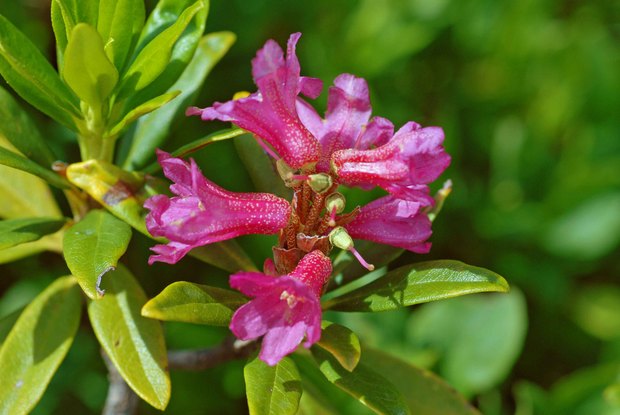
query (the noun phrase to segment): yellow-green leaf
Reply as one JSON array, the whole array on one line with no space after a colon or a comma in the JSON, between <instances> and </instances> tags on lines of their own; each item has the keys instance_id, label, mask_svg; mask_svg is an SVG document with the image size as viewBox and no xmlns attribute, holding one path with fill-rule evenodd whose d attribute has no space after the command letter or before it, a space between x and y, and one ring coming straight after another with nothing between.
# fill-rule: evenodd
<instances>
[{"instance_id":1,"label":"yellow-green leaf","mask_svg":"<svg viewBox=\"0 0 620 415\"><path fill-rule=\"evenodd\" d=\"M169 285L158 295L146 303L142 309L142 316L167 321L175 321L220 326L228 326L235 310L247 301L246 297L234 291L182 281L179 281Z\"/></svg>"},{"instance_id":2,"label":"yellow-green leaf","mask_svg":"<svg viewBox=\"0 0 620 415\"><path fill-rule=\"evenodd\" d=\"M353 371L359 362L361 355L361 349L359 340L356 334L352 331L344 326L326 321L322 321L322 328L321 337L314 347L320 347L331 354L346 370Z\"/></svg>"},{"instance_id":3,"label":"yellow-green leaf","mask_svg":"<svg viewBox=\"0 0 620 415\"><path fill-rule=\"evenodd\" d=\"M69 183L59 175L24 157L5 148L0 146L0 164L9 167L21 170L39 177L43 179L53 186L63 189L71 188L70 187Z\"/></svg>"},{"instance_id":4,"label":"yellow-green leaf","mask_svg":"<svg viewBox=\"0 0 620 415\"><path fill-rule=\"evenodd\" d=\"M53 218L40 217L36 218L23 218L0 221L0 251L9 248L25 243L38 240L44 236L58 231L66 222L66 220Z\"/></svg>"},{"instance_id":5,"label":"yellow-green leaf","mask_svg":"<svg viewBox=\"0 0 620 415\"><path fill-rule=\"evenodd\" d=\"M55 281L32 301L21 314L0 349L0 367L2 371L0 378L0 413L5 414L17 415L29 413L41 397L53 375L64 358L73 340L79 324L81 301L80 291L72 277L64 277Z\"/></svg>"},{"instance_id":6,"label":"yellow-green leaf","mask_svg":"<svg viewBox=\"0 0 620 415\"><path fill-rule=\"evenodd\" d=\"M139 312L148 299L133 275L120 263L117 269L108 273L102 285L106 288L106 295L101 299L96 301L90 300L88 306L88 314L96 336L104 350L129 386L144 400L159 410L165 410L170 397L170 382L167 366L167 356L162 327L159 322L141 316Z\"/></svg>"},{"instance_id":7,"label":"yellow-green leaf","mask_svg":"<svg viewBox=\"0 0 620 415\"><path fill-rule=\"evenodd\" d=\"M295 415L297 411L302 392L301 379L296 366L290 358L285 357L276 366L269 366L256 356L244 366L244 374L249 411L250 415Z\"/></svg>"},{"instance_id":8,"label":"yellow-green leaf","mask_svg":"<svg viewBox=\"0 0 620 415\"><path fill-rule=\"evenodd\" d=\"M100 108L103 103L110 95L118 80L118 72L105 53L103 40L95 28L85 23L79 23L73 29L64 56L63 78L80 99L94 108Z\"/></svg>"},{"instance_id":9,"label":"yellow-green leaf","mask_svg":"<svg viewBox=\"0 0 620 415\"><path fill-rule=\"evenodd\" d=\"M65 232L63 243L63 254L67 265L85 293L92 299L96 299L103 295L104 291L99 288L99 284L104 274L115 268L120 257L124 254L131 239L131 229L129 225L105 211L96 209L91 211L79 222Z\"/></svg>"},{"instance_id":10,"label":"yellow-green leaf","mask_svg":"<svg viewBox=\"0 0 620 415\"><path fill-rule=\"evenodd\" d=\"M119 122L110 129L109 136L116 136L122 132L128 125L140 117L151 112L156 110L169 102L179 95L182 92L179 90L175 90L156 97L142 104L128 112ZM154 147L152 150L154 155Z\"/></svg>"},{"instance_id":11,"label":"yellow-green leaf","mask_svg":"<svg viewBox=\"0 0 620 415\"><path fill-rule=\"evenodd\" d=\"M482 292L505 292L510 289L503 277L487 269L471 266L458 261L450 260L424 262L403 266L364 286L337 297L328 300L323 304L324 308L342 311L386 311L421 303L454 297L467 294Z\"/></svg>"},{"instance_id":12,"label":"yellow-green leaf","mask_svg":"<svg viewBox=\"0 0 620 415\"><path fill-rule=\"evenodd\" d=\"M143 0L100 0L97 27L98 32L100 33L105 45L105 51L110 60L114 63L115 67L120 70L124 67L128 55L137 42L141 30L144 24L145 16L145 6Z\"/></svg>"}]
</instances>

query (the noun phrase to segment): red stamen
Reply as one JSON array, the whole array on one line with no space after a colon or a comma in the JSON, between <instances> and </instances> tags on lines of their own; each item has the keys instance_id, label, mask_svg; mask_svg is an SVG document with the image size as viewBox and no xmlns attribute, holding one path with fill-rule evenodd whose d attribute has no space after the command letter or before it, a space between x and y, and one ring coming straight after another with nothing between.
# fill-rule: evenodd
<instances>
[{"instance_id":1,"label":"red stamen","mask_svg":"<svg viewBox=\"0 0 620 415\"><path fill-rule=\"evenodd\" d=\"M357 259L363 267L370 271L372 271L375 269L374 265L367 263L358 251L352 246L348 249Z\"/></svg>"}]
</instances>

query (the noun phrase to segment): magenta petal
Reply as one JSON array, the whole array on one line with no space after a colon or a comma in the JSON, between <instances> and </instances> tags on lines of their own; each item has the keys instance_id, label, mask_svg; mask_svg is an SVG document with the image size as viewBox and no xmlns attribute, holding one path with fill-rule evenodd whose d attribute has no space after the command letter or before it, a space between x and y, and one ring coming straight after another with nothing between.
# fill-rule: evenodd
<instances>
[{"instance_id":1,"label":"magenta petal","mask_svg":"<svg viewBox=\"0 0 620 415\"><path fill-rule=\"evenodd\" d=\"M242 128L251 132L271 145L287 164L295 168L317 162L320 154L319 144L299 119L296 110L296 100L300 92L312 97L318 95L322 87L317 79L309 78L301 78L299 64L295 52L296 43L301 35L297 33L289 37L286 59L280 46L273 40L268 41L252 61L254 80L260 91L245 98L223 103L216 103L211 107L200 110L190 109L188 114L195 115L200 114L203 120L217 119L223 121L230 121Z\"/></svg>"},{"instance_id":2,"label":"magenta petal","mask_svg":"<svg viewBox=\"0 0 620 415\"><path fill-rule=\"evenodd\" d=\"M151 265L155 262L163 262L171 264L175 264L191 250L194 246L176 242L171 242L166 245L160 244L153 247L150 249L158 255L151 255L148 260L149 265Z\"/></svg>"},{"instance_id":3,"label":"magenta petal","mask_svg":"<svg viewBox=\"0 0 620 415\"><path fill-rule=\"evenodd\" d=\"M146 218L147 229L154 237L165 237L173 244L190 246L181 250L176 249L174 255L152 257L151 261L163 260L176 262L192 248L248 234L274 234L287 225L291 212L290 203L274 195L263 193L237 193L226 191L205 178L193 160L189 163L177 158L173 158L162 151L158 155L166 176L174 181L170 188L177 196L170 198L164 195L157 195L150 198L145 202L145 207L151 211Z\"/></svg>"},{"instance_id":4,"label":"magenta petal","mask_svg":"<svg viewBox=\"0 0 620 415\"><path fill-rule=\"evenodd\" d=\"M230 276L229 281L230 286L248 296L255 297L260 295L264 295L271 292L275 283L275 277L266 278L266 274L258 272L239 272Z\"/></svg>"},{"instance_id":5,"label":"magenta petal","mask_svg":"<svg viewBox=\"0 0 620 415\"><path fill-rule=\"evenodd\" d=\"M359 137L354 147L356 149L361 150L365 150L380 146L388 142L390 138L394 135L394 125L388 120L381 117L375 117L367 124L366 128Z\"/></svg>"},{"instance_id":6,"label":"magenta petal","mask_svg":"<svg viewBox=\"0 0 620 415\"><path fill-rule=\"evenodd\" d=\"M431 236L431 223L426 214L421 211L421 207L426 204L426 199L420 202L398 199L392 196L387 196L376 200L362 207L353 221L345 226L352 238L362 239L403 248L418 253L428 253L431 244L425 241Z\"/></svg>"},{"instance_id":7,"label":"magenta petal","mask_svg":"<svg viewBox=\"0 0 620 415\"><path fill-rule=\"evenodd\" d=\"M299 321L291 326L281 327L276 327L272 329L264 336L261 351L258 357L272 367L276 365L281 359L295 350L301 342L304 336L307 327L304 321Z\"/></svg>"}]
</instances>

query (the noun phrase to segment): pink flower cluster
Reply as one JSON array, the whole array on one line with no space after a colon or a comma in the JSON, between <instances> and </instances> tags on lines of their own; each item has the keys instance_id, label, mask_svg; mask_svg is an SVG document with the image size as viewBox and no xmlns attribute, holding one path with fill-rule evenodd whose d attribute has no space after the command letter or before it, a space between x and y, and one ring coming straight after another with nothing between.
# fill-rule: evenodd
<instances>
[{"instance_id":1,"label":"pink flower cluster","mask_svg":"<svg viewBox=\"0 0 620 415\"><path fill-rule=\"evenodd\" d=\"M352 238L386 244L425 254L430 248L431 223L425 211L434 203L427 185L436 179L451 162L442 145L444 135L442 129L408 122L396 132L391 122L383 117L372 117L367 82L348 73L338 76L329 90L327 110L324 119L301 96L316 98L322 90L322 81L301 76L295 49L300 33L290 36L286 55L275 41L269 40L252 61L253 77L259 91L244 98L215 104L211 108L188 108L187 115L200 115L203 120L229 121L252 133L267 153L273 156L283 180L294 191L291 202L267 193L235 193L224 190L204 177L192 159L189 163L159 150L158 158L165 174L174 183L171 187L174 197L158 195L147 200L147 227L152 236L168 238L169 242L152 248L156 253L149 261L177 262L194 247L249 234L279 234L279 244L273 248L274 258L266 261L264 273L241 272L230 276L230 285L253 299L234 313L230 328L239 339L247 340L263 338L260 358L272 366L296 349L305 337L304 347L309 347L319 339L321 318L320 297L333 269L328 255L333 247L350 250L370 269L355 249ZM346 201L338 191L338 186L355 186L363 189L382 188L388 195L345 213Z\"/></svg>"}]
</instances>

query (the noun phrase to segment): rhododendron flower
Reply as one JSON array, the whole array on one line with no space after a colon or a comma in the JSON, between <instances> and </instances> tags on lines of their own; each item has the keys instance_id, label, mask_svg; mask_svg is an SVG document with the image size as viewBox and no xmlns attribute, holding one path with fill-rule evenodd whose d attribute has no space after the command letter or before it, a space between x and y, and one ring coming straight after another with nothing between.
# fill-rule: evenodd
<instances>
[{"instance_id":1,"label":"rhododendron flower","mask_svg":"<svg viewBox=\"0 0 620 415\"><path fill-rule=\"evenodd\" d=\"M157 261L176 263L192 248L248 234L274 234L286 226L291 212L291 207L287 201L274 195L263 193L237 193L226 191L204 177L193 160L188 163L179 158L175 158L162 151L158 151L158 160L162 167L165 175L174 182L169 188L177 196L170 198L164 195L157 195L150 198L145 202L145 207L151 210L146 219L147 230L154 236L167 238L170 242L165 245L158 245L151 249L159 255L149 257L149 264Z\"/></svg>"},{"instance_id":2,"label":"rhododendron flower","mask_svg":"<svg viewBox=\"0 0 620 415\"><path fill-rule=\"evenodd\" d=\"M310 163L315 163L319 157L319 147L317 142L298 117L295 107L296 98L300 92L314 99L321 93L322 82L314 78L300 77L300 67L295 52L295 45L302 34L296 33L289 37L286 60L280 47L273 39L268 41L252 62L254 80L260 91L247 97L223 103L215 103L212 107L203 109L191 108L187 111L187 115L201 115L202 120L214 120L231 121L240 127L255 134L263 140L267 141L290 166L298 168Z\"/></svg>"},{"instance_id":3,"label":"rhododendron flower","mask_svg":"<svg viewBox=\"0 0 620 415\"><path fill-rule=\"evenodd\" d=\"M251 340L263 337L261 351L258 357L270 365L275 365L285 356L293 352L305 337L304 347L308 348L320 339L321 327L321 309L319 300L323 287L328 280L332 270L330 259L316 249L304 256L290 274L278 277L256 272L241 272L230 276L230 285L253 299L238 309L233 316L230 325L232 331L240 340Z\"/></svg>"}]
</instances>

